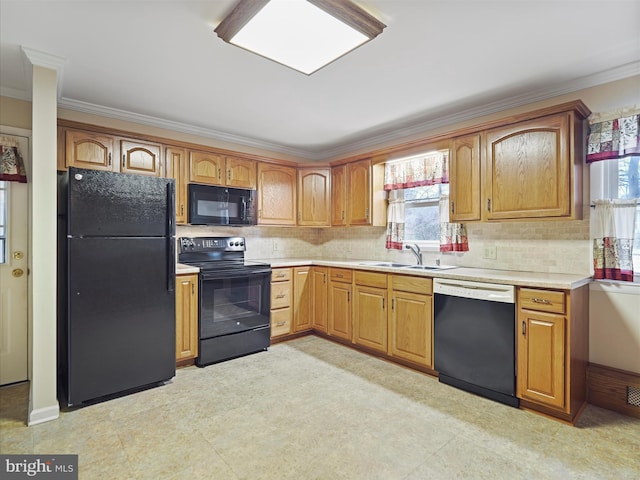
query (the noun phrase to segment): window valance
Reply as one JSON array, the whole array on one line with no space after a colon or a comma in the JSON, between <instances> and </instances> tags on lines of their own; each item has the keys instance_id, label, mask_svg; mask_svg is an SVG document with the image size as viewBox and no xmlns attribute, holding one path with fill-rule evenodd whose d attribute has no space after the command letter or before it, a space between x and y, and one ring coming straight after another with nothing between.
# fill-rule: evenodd
<instances>
[{"instance_id":1,"label":"window valance","mask_svg":"<svg viewBox=\"0 0 640 480\"><path fill-rule=\"evenodd\" d=\"M23 159L18 149L18 143L11 138L2 136L0 139L0 180L5 181L10 181L22 183L27 183L26 171Z\"/></svg>"},{"instance_id":2,"label":"window valance","mask_svg":"<svg viewBox=\"0 0 640 480\"><path fill-rule=\"evenodd\" d=\"M440 183L449 183L448 166L448 154L445 152L431 152L428 153L395 161L385 163L384 188L386 191L432 185Z\"/></svg>"},{"instance_id":3,"label":"window valance","mask_svg":"<svg viewBox=\"0 0 640 480\"><path fill-rule=\"evenodd\" d=\"M618 111L592 115L589 120L589 133L587 143L587 152L586 159L587 163L604 160L617 159L640 154L640 105L619 110Z\"/></svg>"}]
</instances>

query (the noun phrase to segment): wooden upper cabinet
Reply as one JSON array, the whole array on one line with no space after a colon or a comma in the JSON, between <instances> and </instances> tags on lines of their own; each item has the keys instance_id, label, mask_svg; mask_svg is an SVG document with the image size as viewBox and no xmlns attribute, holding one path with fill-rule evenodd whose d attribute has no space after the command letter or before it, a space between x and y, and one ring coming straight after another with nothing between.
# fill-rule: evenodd
<instances>
[{"instance_id":1,"label":"wooden upper cabinet","mask_svg":"<svg viewBox=\"0 0 640 480\"><path fill-rule=\"evenodd\" d=\"M159 144L142 142L134 140L120 140L121 162L120 172L124 173L130 173L157 176L161 176L161 152L162 146Z\"/></svg>"},{"instance_id":2,"label":"wooden upper cabinet","mask_svg":"<svg viewBox=\"0 0 640 480\"><path fill-rule=\"evenodd\" d=\"M257 188L258 204L258 224L265 225L295 225L296 221L295 208L296 210L296 183L297 173L295 168L272 164L262 163L258 163L258 184Z\"/></svg>"},{"instance_id":3,"label":"wooden upper cabinet","mask_svg":"<svg viewBox=\"0 0 640 480\"><path fill-rule=\"evenodd\" d=\"M330 226L331 202L330 198L331 194L331 172L329 168L311 169L304 168L298 170L298 187L297 191L298 201L298 216L297 221L298 225L313 226Z\"/></svg>"},{"instance_id":4,"label":"wooden upper cabinet","mask_svg":"<svg viewBox=\"0 0 640 480\"><path fill-rule=\"evenodd\" d=\"M224 156L208 152L198 151L191 151L189 163L189 182L217 185L224 185L223 174L225 167Z\"/></svg>"},{"instance_id":5,"label":"wooden upper cabinet","mask_svg":"<svg viewBox=\"0 0 640 480\"><path fill-rule=\"evenodd\" d=\"M480 207L481 203L480 162L480 134L466 136L452 139L450 151L450 222L467 222L481 219Z\"/></svg>"},{"instance_id":6,"label":"wooden upper cabinet","mask_svg":"<svg viewBox=\"0 0 640 480\"><path fill-rule=\"evenodd\" d=\"M331 226L345 226L347 223L346 215L347 201L347 168L345 164L331 168Z\"/></svg>"},{"instance_id":7,"label":"wooden upper cabinet","mask_svg":"<svg viewBox=\"0 0 640 480\"><path fill-rule=\"evenodd\" d=\"M176 216L176 224L187 224L187 188L188 172L187 153L185 149L176 147L167 147L165 151L165 158L167 173L167 177L175 179Z\"/></svg>"},{"instance_id":8,"label":"wooden upper cabinet","mask_svg":"<svg viewBox=\"0 0 640 480\"><path fill-rule=\"evenodd\" d=\"M256 161L237 157L226 156L225 158L226 178L224 184L230 187L237 188L256 189Z\"/></svg>"},{"instance_id":9,"label":"wooden upper cabinet","mask_svg":"<svg viewBox=\"0 0 640 480\"><path fill-rule=\"evenodd\" d=\"M109 135L78 130L65 129L64 138L65 145L64 168L73 167L91 169L95 170L118 171L114 148L116 144L115 137Z\"/></svg>"},{"instance_id":10,"label":"wooden upper cabinet","mask_svg":"<svg viewBox=\"0 0 640 480\"><path fill-rule=\"evenodd\" d=\"M350 225L368 225L372 222L370 221L371 207L371 160L365 160L349 164L347 168L347 223Z\"/></svg>"},{"instance_id":11,"label":"wooden upper cabinet","mask_svg":"<svg viewBox=\"0 0 640 480\"><path fill-rule=\"evenodd\" d=\"M484 181L483 216L488 220L557 217L567 217L572 215L574 190L570 122L572 113L553 115L490 130L486 132Z\"/></svg>"}]
</instances>

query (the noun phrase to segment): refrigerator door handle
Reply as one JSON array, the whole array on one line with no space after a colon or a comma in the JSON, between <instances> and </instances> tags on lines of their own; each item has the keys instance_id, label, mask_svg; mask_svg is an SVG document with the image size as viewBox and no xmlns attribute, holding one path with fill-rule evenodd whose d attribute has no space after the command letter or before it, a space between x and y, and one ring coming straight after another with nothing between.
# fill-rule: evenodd
<instances>
[{"instance_id":1,"label":"refrigerator door handle","mask_svg":"<svg viewBox=\"0 0 640 480\"><path fill-rule=\"evenodd\" d=\"M168 242L169 256L168 254L167 277L167 290L172 293L175 289L176 260L176 240L174 236L167 237Z\"/></svg>"},{"instance_id":2,"label":"refrigerator door handle","mask_svg":"<svg viewBox=\"0 0 640 480\"><path fill-rule=\"evenodd\" d=\"M173 180L167 182L167 226L168 230L167 234L168 240L169 255L167 255L168 261L167 276L167 290L171 292L175 290L176 251L175 236L175 184Z\"/></svg>"}]
</instances>

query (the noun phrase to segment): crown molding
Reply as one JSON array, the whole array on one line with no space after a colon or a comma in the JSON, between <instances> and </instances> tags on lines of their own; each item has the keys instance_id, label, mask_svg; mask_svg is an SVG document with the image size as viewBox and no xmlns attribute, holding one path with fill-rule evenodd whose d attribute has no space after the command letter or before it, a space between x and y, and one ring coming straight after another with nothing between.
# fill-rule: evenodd
<instances>
[{"instance_id":1,"label":"crown molding","mask_svg":"<svg viewBox=\"0 0 640 480\"><path fill-rule=\"evenodd\" d=\"M525 93L456 112L448 115L438 116L419 123L414 123L404 128L387 128L379 130L378 134L372 132L360 140L352 141L322 151L324 159L332 159L365 149L375 147L388 142L399 141L408 137L439 128L526 105L558 96L626 78L640 74L640 61L638 61L594 74Z\"/></svg>"},{"instance_id":2,"label":"crown molding","mask_svg":"<svg viewBox=\"0 0 640 480\"><path fill-rule=\"evenodd\" d=\"M152 116L99 105L63 97L58 102L58 107L80 112L141 124L213 139L285 154L309 159L309 151L292 147L233 134L222 131L159 118ZM321 154L312 159L317 160L322 159Z\"/></svg>"},{"instance_id":3,"label":"crown molding","mask_svg":"<svg viewBox=\"0 0 640 480\"><path fill-rule=\"evenodd\" d=\"M63 57L51 54L23 46L20 46L25 62L25 72L27 79L28 92L32 92L32 75L28 74L32 71L32 66L36 66L49 69L56 71L57 89L57 98L61 98L62 92L63 69L66 59Z\"/></svg>"},{"instance_id":4,"label":"crown molding","mask_svg":"<svg viewBox=\"0 0 640 480\"><path fill-rule=\"evenodd\" d=\"M433 118L401 128L390 126L367 132L360 140L353 140L327 148L297 148L188 124L103 106L59 96L58 107L80 112L161 128L279 153L314 161L333 159L390 142L399 141L421 133L529 104L640 74L640 62L635 62L598 73L535 90L446 115L433 114ZM40 65L46 64L50 68L60 67L65 59L22 47L23 51L28 50L35 61ZM6 87L0 87L0 95L27 101L31 100L30 92ZM62 81L57 86L61 87Z\"/></svg>"}]
</instances>

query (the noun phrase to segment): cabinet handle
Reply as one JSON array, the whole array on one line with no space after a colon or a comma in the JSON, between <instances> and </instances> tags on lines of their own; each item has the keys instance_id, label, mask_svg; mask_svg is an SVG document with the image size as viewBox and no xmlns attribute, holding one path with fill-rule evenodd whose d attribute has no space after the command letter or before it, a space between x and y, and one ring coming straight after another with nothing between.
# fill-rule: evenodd
<instances>
[{"instance_id":1,"label":"cabinet handle","mask_svg":"<svg viewBox=\"0 0 640 480\"><path fill-rule=\"evenodd\" d=\"M532 302L541 304L550 305L553 303L551 301L547 299L544 299L536 298L535 297L531 299L532 301Z\"/></svg>"},{"instance_id":2,"label":"cabinet handle","mask_svg":"<svg viewBox=\"0 0 640 480\"><path fill-rule=\"evenodd\" d=\"M385 307L385 300L386 299L382 298L382 308L384 311Z\"/></svg>"},{"instance_id":3,"label":"cabinet handle","mask_svg":"<svg viewBox=\"0 0 640 480\"><path fill-rule=\"evenodd\" d=\"M275 298L277 299L284 298L285 296L285 294L279 294L278 296L277 294Z\"/></svg>"},{"instance_id":4,"label":"cabinet handle","mask_svg":"<svg viewBox=\"0 0 640 480\"><path fill-rule=\"evenodd\" d=\"M455 213L455 209L454 204L456 202L451 202L451 213Z\"/></svg>"},{"instance_id":5,"label":"cabinet handle","mask_svg":"<svg viewBox=\"0 0 640 480\"><path fill-rule=\"evenodd\" d=\"M345 218L345 212L346 211L342 210L341 215L341 220L344 220Z\"/></svg>"},{"instance_id":6,"label":"cabinet handle","mask_svg":"<svg viewBox=\"0 0 640 480\"><path fill-rule=\"evenodd\" d=\"M395 299L392 298L392 303L391 308L393 312L395 308Z\"/></svg>"},{"instance_id":7,"label":"cabinet handle","mask_svg":"<svg viewBox=\"0 0 640 480\"><path fill-rule=\"evenodd\" d=\"M123 154L122 159L122 167L125 167L126 166L126 162L125 158L126 158L125 154Z\"/></svg>"},{"instance_id":8,"label":"cabinet handle","mask_svg":"<svg viewBox=\"0 0 640 480\"><path fill-rule=\"evenodd\" d=\"M487 199L487 211L490 212L491 210L491 199Z\"/></svg>"},{"instance_id":9,"label":"cabinet handle","mask_svg":"<svg viewBox=\"0 0 640 480\"><path fill-rule=\"evenodd\" d=\"M218 167L218 177L220 181L221 178L221 169L222 168Z\"/></svg>"},{"instance_id":10,"label":"cabinet handle","mask_svg":"<svg viewBox=\"0 0 640 480\"><path fill-rule=\"evenodd\" d=\"M369 208L366 208L365 211L365 216L368 220L369 214Z\"/></svg>"},{"instance_id":11,"label":"cabinet handle","mask_svg":"<svg viewBox=\"0 0 640 480\"><path fill-rule=\"evenodd\" d=\"M284 326L286 322L284 321L280 322L277 322L276 325L278 327Z\"/></svg>"},{"instance_id":12,"label":"cabinet handle","mask_svg":"<svg viewBox=\"0 0 640 480\"><path fill-rule=\"evenodd\" d=\"M227 172L227 178L229 182L231 179L231 169L228 169Z\"/></svg>"},{"instance_id":13,"label":"cabinet handle","mask_svg":"<svg viewBox=\"0 0 640 480\"><path fill-rule=\"evenodd\" d=\"M522 321L521 324L522 335L525 336L526 334L526 325L525 321Z\"/></svg>"},{"instance_id":14,"label":"cabinet handle","mask_svg":"<svg viewBox=\"0 0 640 480\"><path fill-rule=\"evenodd\" d=\"M184 215L184 204L182 204L181 207L181 215Z\"/></svg>"},{"instance_id":15,"label":"cabinet handle","mask_svg":"<svg viewBox=\"0 0 640 480\"><path fill-rule=\"evenodd\" d=\"M323 274L323 284L326 284L326 274Z\"/></svg>"},{"instance_id":16,"label":"cabinet handle","mask_svg":"<svg viewBox=\"0 0 640 480\"><path fill-rule=\"evenodd\" d=\"M192 283L192 295L195 295L195 284Z\"/></svg>"},{"instance_id":17,"label":"cabinet handle","mask_svg":"<svg viewBox=\"0 0 640 480\"><path fill-rule=\"evenodd\" d=\"M260 208L258 211L258 218L262 218L262 211Z\"/></svg>"},{"instance_id":18,"label":"cabinet handle","mask_svg":"<svg viewBox=\"0 0 640 480\"><path fill-rule=\"evenodd\" d=\"M347 292L347 301L349 304L350 300L350 292Z\"/></svg>"},{"instance_id":19,"label":"cabinet handle","mask_svg":"<svg viewBox=\"0 0 640 480\"><path fill-rule=\"evenodd\" d=\"M343 274L336 274L336 277L339 278L343 278Z\"/></svg>"},{"instance_id":20,"label":"cabinet handle","mask_svg":"<svg viewBox=\"0 0 640 480\"><path fill-rule=\"evenodd\" d=\"M110 151L108 154L108 166L111 166L112 164L112 155Z\"/></svg>"},{"instance_id":21,"label":"cabinet handle","mask_svg":"<svg viewBox=\"0 0 640 480\"><path fill-rule=\"evenodd\" d=\"M285 274L283 273L279 273L275 276L278 278L286 277L285 276Z\"/></svg>"}]
</instances>

